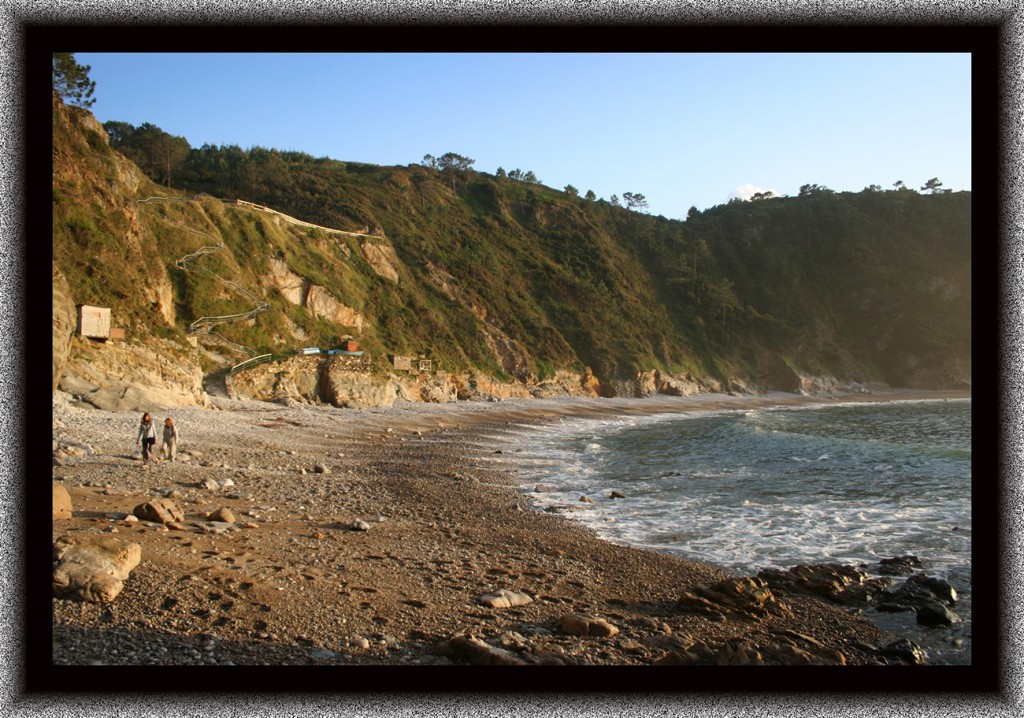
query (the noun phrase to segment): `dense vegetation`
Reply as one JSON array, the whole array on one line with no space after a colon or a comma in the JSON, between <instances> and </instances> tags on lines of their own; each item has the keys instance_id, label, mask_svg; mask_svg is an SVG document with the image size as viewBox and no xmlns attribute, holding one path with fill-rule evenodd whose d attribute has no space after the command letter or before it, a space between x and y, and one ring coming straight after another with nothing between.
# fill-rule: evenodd
<instances>
[{"instance_id":1,"label":"dense vegetation","mask_svg":"<svg viewBox=\"0 0 1024 718\"><path fill-rule=\"evenodd\" d=\"M656 369L726 382L739 377L767 388L791 389L796 374L816 374L899 385L951 385L970 380L971 198L968 192L922 194L906 189L841 193L810 185L796 197L767 197L691 212L685 221L655 217L620 206L507 175L476 172L466 162L388 168L260 148L218 147L184 148L156 128L107 123L111 140L147 172L151 181L117 197L124 204L154 194L246 199L318 225L382 236L370 240L286 225L214 200L134 205L149 252L138 254L139 267L119 268L136 260L124 239L131 215L109 213L93 189L77 193L55 173L54 254L81 300L120 307L125 323L138 324L147 304L133 299L132 287L146 285L132 274L158 260L172 282L176 314L172 335L200 316L245 311L254 302L203 272L182 272L174 261L202 245L223 242L227 250L205 256L202 265L248 289L262 288L275 258L363 314L367 323L357 339L373 353L427 354L452 369L477 368L502 378L544 378L558 369L591 370L604 382ZM272 308L251 322L217 329L231 340L283 355L306 343L326 342L354 328L331 325L269 289L265 295ZM63 134L55 121L55 147L116 186L112 149L83 130ZM397 255L398 284L375 273L360 246L367 241L392 246ZM494 351L504 339L512 351Z\"/></svg>"}]
</instances>

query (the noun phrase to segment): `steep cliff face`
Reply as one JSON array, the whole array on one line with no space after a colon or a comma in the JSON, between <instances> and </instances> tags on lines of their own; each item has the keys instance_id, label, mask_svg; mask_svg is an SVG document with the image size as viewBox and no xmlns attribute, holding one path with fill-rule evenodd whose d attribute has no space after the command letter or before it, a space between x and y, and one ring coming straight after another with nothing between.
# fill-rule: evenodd
<instances>
[{"instance_id":1,"label":"steep cliff face","mask_svg":"<svg viewBox=\"0 0 1024 718\"><path fill-rule=\"evenodd\" d=\"M52 321L52 364L53 390L55 391L59 383L70 348L73 335L76 329L77 320L75 303L71 295L71 291L65 278L57 266L53 264L52 273L53 290Z\"/></svg>"},{"instance_id":2,"label":"steep cliff face","mask_svg":"<svg viewBox=\"0 0 1024 718\"><path fill-rule=\"evenodd\" d=\"M190 404L206 404L199 353L183 341L172 341L154 336L154 331L175 326L177 319L174 290L158 248L145 236L133 202L139 192L153 191L153 185L136 166L110 148L105 130L87 111L66 107L54 94L53 179L53 389L61 388L88 404L104 409L147 410ZM110 307L112 327L126 329L129 341L98 341L77 336L77 303Z\"/></svg>"}]
</instances>

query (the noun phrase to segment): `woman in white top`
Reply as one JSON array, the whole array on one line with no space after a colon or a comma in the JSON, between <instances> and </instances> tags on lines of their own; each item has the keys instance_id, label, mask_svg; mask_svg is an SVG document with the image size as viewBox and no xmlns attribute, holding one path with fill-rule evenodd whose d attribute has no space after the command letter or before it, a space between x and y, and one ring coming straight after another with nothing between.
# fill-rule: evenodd
<instances>
[{"instance_id":1,"label":"woman in white top","mask_svg":"<svg viewBox=\"0 0 1024 718\"><path fill-rule=\"evenodd\" d=\"M141 447L143 465L148 464L151 453L157 437L155 427L148 412L143 415L139 428L137 442Z\"/></svg>"}]
</instances>

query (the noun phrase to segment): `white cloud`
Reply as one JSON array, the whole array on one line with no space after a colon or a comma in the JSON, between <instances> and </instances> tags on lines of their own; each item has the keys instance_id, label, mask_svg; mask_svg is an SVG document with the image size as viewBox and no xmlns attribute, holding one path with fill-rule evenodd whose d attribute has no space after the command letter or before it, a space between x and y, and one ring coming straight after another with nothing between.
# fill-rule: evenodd
<instances>
[{"instance_id":1,"label":"white cloud","mask_svg":"<svg viewBox=\"0 0 1024 718\"><path fill-rule=\"evenodd\" d=\"M750 183L745 183L736 187L730 194L728 199L731 200L735 198L739 198L745 201L749 200L756 193L772 192L773 194L778 195L777 191L773 189L766 189Z\"/></svg>"}]
</instances>

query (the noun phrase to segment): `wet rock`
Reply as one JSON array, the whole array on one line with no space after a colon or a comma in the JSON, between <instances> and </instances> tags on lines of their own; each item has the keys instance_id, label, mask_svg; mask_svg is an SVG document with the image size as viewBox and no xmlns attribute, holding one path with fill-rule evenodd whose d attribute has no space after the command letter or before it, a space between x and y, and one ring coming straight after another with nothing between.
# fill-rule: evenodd
<instances>
[{"instance_id":1,"label":"wet rock","mask_svg":"<svg viewBox=\"0 0 1024 718\"><path fill-rule=\"evenodd\" d=\"M53 593L57 596L98 603L108 603L114 600L123 588L123 583L141 560L141 548L139 544L104 535L62 536L53 543L53 556L55 564L53 572Z\"/></svg>"},{"instance_id":2,"label":"wet rock","mask_svg":"<svg viewBox=\"0 0 1024 718\"><path fill-rule=\"evenodd\" d=\"M872 578L864 572L852 566L836 564L812 564L795 566L785 571L774 569L763 570L757 574L771 588L778 591L812 595L843 605L851 606L866 606L875 595L889 586L892 580L884 578Z\"/></svg>"},{"instance_id":3,"label":"wet rock","mask_svg":"<svg viewBox=\"0 0 1024 718\"><path fill-rule=\"evenodd\" d=\"M910 591L920 594L930 594L947 605L953 605L958 599L956 591L947 581L921 573L912 576L908 578L903 588Z\"/></svg>"},{"instance_id":4,"label":"wet rock","mask_svg":"<svg viewBox=\"0 0 1024 718\"><path fill-rule=\"evenodd\" d=\"M923 568L923 563L918 557L911 555L879 560L877 573L888 576L908 576L914 573L915 570Z\"/></svg>"},{"instance_id":5,"label":"wet rock","mask_svg":"<svg viewBox=\"0 0 1024 718\"><path fill-rule=\"evenodd\" d=\"M921 625L934 626L948 626L957 623L961 621L960 617L946 606L936 602L923 604L917 611L916 616L917 623Z\"/></svg>"},{"instance_id":6,"label":"wet rock","mask_svg":"<svg viewBox=\"0 0 1024 718\"><path fill-rule=\"evenodd\" d=\"M958 598L955 589L946 581L922 573L911 576L900 586L894 590L880 592L876 598L876 607L878 611L889 612L907 611L920 608L928 604L937 603L949 606L954 604Z\"/></svg>"},{"instance_id":7,"label":"wet rock","mask_svg":"<svg viewBox=\"0 0 1024 718\"><path fill-rule=\"evenodd\" d=\"M479 597L478 601L482 604L495 608L507 608L526 605L534 601L531 597L525 594L513 592L505 589L500 589L492 593Z\"/></svg>"},{"instance_id":8,"label":"wet rock","mask_svg":"<svg viewBox=\"0 0 1024 718\"><path fill-rule=\"evenodd\" d=\"M619 629L604 620L587 615L575 613L561 615L558 621L558 628L563 632L571 635L582 636L611 637L619 633Z\"/></svg>"},{"instance_id":9,"label":"wet rock","mask_svg":"<svg viewBox=\"0 0 1024 718\"><path fill-rule=\"evenodd\" d=\"M609 498L614 499L624 499L627 497L619 491L613 490L608 495Z\"/></svg>"},{"instance_id":10,"label":"wet rock","mask_svg":"<svg viewBox=\"0 0 1024 718\"><path fill-rule=\"evenodd\" d=\"M677 611L705 616L719 620L724 620L729 617L737 617L756 621L765 619L772 615L791 616L792 612L785 604L777 600L765 581L757 577L740 577L728 579L712 586L702 586L689 591L684 591L674 607Z\"/></svg>"},{"instance_id":11,"label":"wet rock","mask_svg":"<svg viewBox=\"0 0 1024 718\"><path fill-rule=\"evenodd\" d=\"M52 484L53 504L53 511L52 520L70 519L72 516L72 504L70 495L66 488L59 482L53 480Z\"/></svg>"},{"instance_id":12,"label":"wet rock","mask_svg":"<svg viewBox=\"0 0 1024 718\"><path fill-rule=\"evenodd\" d=\"M178 507L171 501L167 499L159 498L136 506L133 510L133 514L141 520L154 522L164 524L171 522L176 522L181 523L184 519L184 515Z\"/></svg>"},{"instance_id":13,"label":"wet rock","mask_svg":"<svg viewBox=\"0 0 1024 718\"><path fill-rule=\"evenodd\" d=\"M585 496L580 496L579 501L583 503L586 503L591 504L596 503L595 500L589 497L584 495Z\"/></svg>"},{"instance_id":14,"label":"wet rock","mask_svg":"<svg viewBox=\"0 0 1024 718\"><path fill-rule=\"evenodd\" d=\"M906 664L915 665L921 665L926 661L927 655L923 649L915 642L905 638L900 638L888 644L877 650L877 653L884 658L889 658L894 659Z\"/></svg>"}]
</instances>

